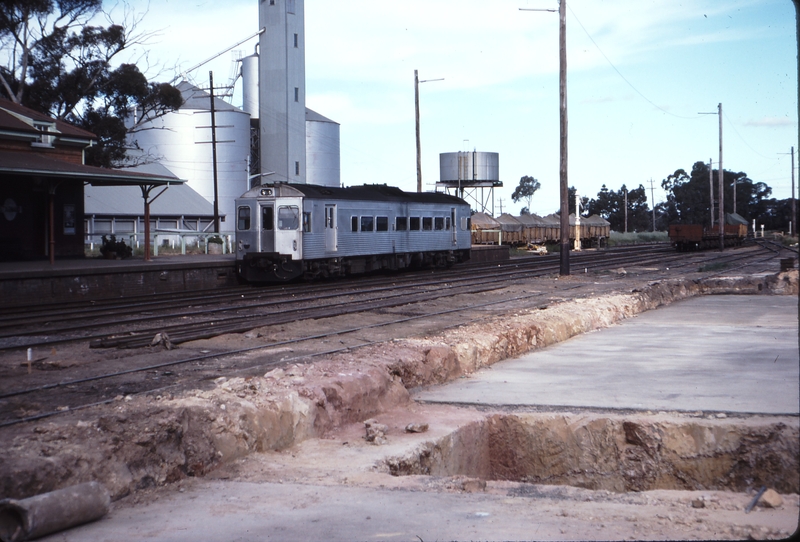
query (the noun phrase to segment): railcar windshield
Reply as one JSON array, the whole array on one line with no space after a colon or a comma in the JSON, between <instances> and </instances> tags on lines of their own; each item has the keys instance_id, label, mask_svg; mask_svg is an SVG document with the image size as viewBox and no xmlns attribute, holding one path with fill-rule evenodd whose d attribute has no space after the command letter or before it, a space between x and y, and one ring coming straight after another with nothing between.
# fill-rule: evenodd
<instances>
[{"instance_id":1,"label":"railcar windshield","mask_svg":"<svg viewBox=\"0 0 800 542\"><path fill-rule=\"evenodd\" d=\"M237 229L243 231L250 230L251 215L251 211L250 207L243 206L238 208L238 216Z\"/></svg>"},{"instance_id":2,"label":"railcar windshield","mask_svg":"<svg viewBox=\"0 0 800 542\"><path fill-rule=\"evenodd\" d=\"M296 206L280 206L278 210L278 226L280 230L297 230L299 226L299 208Z\"/></svg>"}]
</instances>

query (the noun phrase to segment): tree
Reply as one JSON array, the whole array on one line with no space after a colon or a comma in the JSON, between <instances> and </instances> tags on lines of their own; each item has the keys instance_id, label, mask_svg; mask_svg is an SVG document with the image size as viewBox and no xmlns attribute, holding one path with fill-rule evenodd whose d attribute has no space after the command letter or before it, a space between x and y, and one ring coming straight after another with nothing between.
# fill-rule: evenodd
<instances>
[{"instance_id":1,"label":"tree","mask_svg":"<svg viewBox=\"0 0 800 542\"><path fill-rule=\"evenodd\" d=\"M6 56L6 65L0 68L0 85L5 98L91 131L99 137L99 144L86 152L87 164L109 167L121 164L125 156L126 136L141 127L142 121L175 109L183 103L180 92L169 84L149 83L135 64L124 64L114 67L113 63L121 52L145 43L153 34L135 33L141 18L126 10L126 26L114 24L109 16L102 11L102 0L3 0L0 4L0 44ZM93 26L89 23L101 15L106 15L108 26ZM126 126L125 119L133 119L133 111L137 112L134 122Z\"/></svg>"},{"instance_id":2,"label":"tree","mask_svg":"<svg viewBox=\"0 0 800 542\"><path fill-rule=\"evenodd\" d=\"M714 196L714 222L718 220L718 170L712 170L709 179L709 166L704 162L695 162L689 175L683 168L677 170L662 181L661 185L667 192L667 203L664 207L669 223L702 224L707 226L711 224L711 188L713 184ZM767 199L771 194L771 188L762 182L755 182L743 172L734 172L725 169L723 173L724 201L725 212L730 213L733 209L733 198L734 182L737 199L737 213L749 221L753 219L760 220L768 211Z\"/></svg>"},{"instance_id":3,"label":"tree","mask_svg":"<svg viewBox=\"0 0 800 542\"><path fill-rule=\"evenodd\" d=\"M612 230L620 232L625 231L626 219L626 210L625 203L627 190L627 231L649 231L652 227L652 215L648 205L647 195L644 186L640 184L636 189L630 190L623 184L619 191L609 190L604 183L596 198L588 201L588 214L593 215L598 215L609 221Z\"/></svg>"},{"instance_id":4,"label":"tree","mask_svg":"<svg viewBox=\"0 0 800 542\"><path fill-rule=\"evenodd\" d=\"M540 187L540 182L534 178L529 176L522 176L518 185L512 194L512 200L516 203L522 199L525 199L527 204L525 209L530 210L532 197Z\"/></svg>"}]
</instances>

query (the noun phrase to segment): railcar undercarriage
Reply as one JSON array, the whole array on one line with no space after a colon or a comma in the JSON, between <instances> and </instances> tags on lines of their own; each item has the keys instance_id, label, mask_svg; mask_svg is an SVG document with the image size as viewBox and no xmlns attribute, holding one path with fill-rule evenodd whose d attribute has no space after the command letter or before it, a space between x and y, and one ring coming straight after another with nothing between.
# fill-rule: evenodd
<instances>
[{"instance_id":1,"label":"railcar undercarriage","mask_svg":"<svg viewBox=\"0 0 800 542\"><path fill-rule=\"evenodd\" d=\"M287 282L302 276L305 280L360 274L384 270L397 270L432 267L447 267L469 260L470 250L457 250L455 251L438 251L331 258L308 260L294 260L289 256L272 253L248 253L237 264L239 275L248 282Z\"/></svg>"}]
</instances>

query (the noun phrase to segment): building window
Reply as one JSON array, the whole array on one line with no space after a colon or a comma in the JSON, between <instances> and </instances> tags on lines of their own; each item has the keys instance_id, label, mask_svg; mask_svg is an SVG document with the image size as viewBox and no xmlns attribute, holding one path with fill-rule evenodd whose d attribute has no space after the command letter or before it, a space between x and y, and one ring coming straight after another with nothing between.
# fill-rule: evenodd
<instances>
[{"instance_id":1,"label":"building window","mask_svg":"<svg viewBox=\"0 0 800 542\"><path fill-rule=\"evenodd\" d=\"M299 175L300 173L300 163L299 161L295 161L295 175Z\"/></svg>"},{"instance_id":2,"label":"building window","mask_svg":"<svg viewBox=\"0 0 800 542\"><path fill-rule=\"evenodd\" d=\"M295 102L299 102L299 89L300 88L296 87L294 89L294 100Z\"/></svg>"},{"instance_id":3,"label":"building window","mask_svg":"<svg viewBox=\"0 0 800 542\"><path fill-rule=\"evenodd\" d=\"M297 33L295 33L294 36L294 48L298 48L299 47L298 42L299 44L299 38Z\"/></svg>"},{"instance_id":4,"label":"building window","mask_svg":"<svg viewBox=\"0 0 800 542\"><path fill-rule=\"evenodd\" d=\"M291 14L295 14L296 10L296 4L295 0L286 0L287 12L287 13Z\"/></svg>"}]
</instances>

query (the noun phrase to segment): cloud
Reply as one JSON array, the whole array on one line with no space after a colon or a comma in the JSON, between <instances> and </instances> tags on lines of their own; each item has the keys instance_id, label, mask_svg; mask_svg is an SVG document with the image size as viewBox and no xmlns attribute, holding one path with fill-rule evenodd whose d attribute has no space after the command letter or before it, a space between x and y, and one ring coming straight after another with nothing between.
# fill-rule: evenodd
<instances>
[{"instance_id":1,"label":"cloud","mask_svg":"<svg viewBox=\"0 0 800 542\"><path fill-rule=\"evenodd\" d=\"M770 128L779 127L793 127L797 125L797 121L787 117L762 117L764 118L750 120L744 123L744 126L753 127L766 127Z\"/></svg>"}]
</instances>

